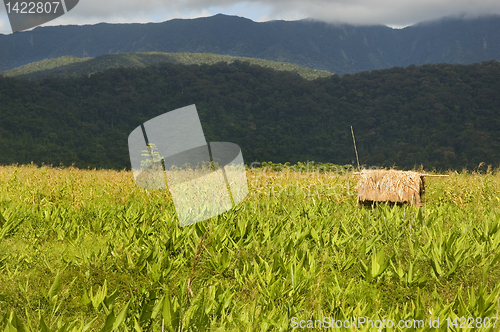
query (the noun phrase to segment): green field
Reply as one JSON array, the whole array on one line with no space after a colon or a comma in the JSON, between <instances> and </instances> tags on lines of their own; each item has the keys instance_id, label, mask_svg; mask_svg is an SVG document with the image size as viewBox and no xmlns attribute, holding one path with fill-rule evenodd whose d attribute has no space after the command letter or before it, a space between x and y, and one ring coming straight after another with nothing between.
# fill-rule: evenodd
<instances>
[{"instance_id":1,"label":"green field","mask_svg":"<svg viewBox=\"0 0 500 332\"><path fill-rule=\"evenodd\" d=\"M500 322L496 322L500 307L500 172L450 172L448 178L430 178L427 182L427 203L423 208L379 206L371 210L356 207L356 177L341 170L332 172L256 169L248 170L249 196L238 207L212 219L180 228L169 192L135 187L131 171L87 170L29 166L0 166L0 211L5 220L0 220L0 329L8 331L162 331L186 331L290 331L294 322L346 320L361 317L377 320L425 320L425 328L381 329L369 326L329 329L335 331L460 331L460 317L481 317L464 323L468 331L499 331ZM429 328L429 320L440 320L440 329Z\"/></svg>"}]
</instances>

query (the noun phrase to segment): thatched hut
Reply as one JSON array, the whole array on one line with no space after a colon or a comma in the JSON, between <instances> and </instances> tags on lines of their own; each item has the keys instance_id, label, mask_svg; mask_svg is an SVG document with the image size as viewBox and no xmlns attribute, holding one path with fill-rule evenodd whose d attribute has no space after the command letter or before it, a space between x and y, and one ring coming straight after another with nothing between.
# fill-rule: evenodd
<instances>
[{"instance_id":1,"label":"thatched hut","mask_svg":"<svg viewBox=\"0 0 500 332\"><path fill-rule=\"evenodd\" d=\"M372 205L379 202L388 202L396 204L408 203L417 206L422 206L424 201L425 187L425 183L424 178L426 174L410 171L384 170L363 170L357 174L359 178L357 185L358 199L358 203L364 205Z\"/></svg>"}]
</instances>

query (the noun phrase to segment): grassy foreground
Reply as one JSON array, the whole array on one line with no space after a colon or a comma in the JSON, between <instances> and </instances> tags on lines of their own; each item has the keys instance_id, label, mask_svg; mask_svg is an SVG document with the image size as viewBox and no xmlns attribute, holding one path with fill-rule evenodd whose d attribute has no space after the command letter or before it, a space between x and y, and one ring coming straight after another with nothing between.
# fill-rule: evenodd
<instances>
[{"instance_id":1,"label":"grassy foreground","mask_svg":"<svg viewBox=\"0 0 500 332\"><path fill-rule=\"evenodd\" d=\"M499 331L500 322L496 323L500 308L500 174L452 174L447 178L432 178L427 181L427 205L423 208L380 206L370 211L356 207L355 177L351 174L282 171L248 170L249 196L237 208L211 219L181 229L168 191L142 189L134 186L132 172L102 171L28 166L0 166L0 212L6 219L0 221L0 329L8 331L162 331L188 331L287 331L296 325L314 324L367 317L373 321L425 320L424 328L378 328L368 325L334 329L340 331L459 331L461 323L475 331ZM428 323L439 318L440 328L431 328ZM459 317L473 317L474 321L463 319Z\"/></svg>"}]
</instances>

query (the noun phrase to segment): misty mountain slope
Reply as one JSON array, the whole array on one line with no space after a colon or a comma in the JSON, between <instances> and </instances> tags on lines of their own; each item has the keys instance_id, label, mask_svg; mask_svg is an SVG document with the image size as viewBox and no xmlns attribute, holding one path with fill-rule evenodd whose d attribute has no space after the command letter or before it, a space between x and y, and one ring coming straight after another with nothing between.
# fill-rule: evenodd
<instances>
[{"instance_id":1,"label":"misty mountain slope","mask_svg":"<svg viewBox=\"0 0 500 332\"><path fill-rule=\"evenodd\" d=\"M219 14L211 17L191 19L176 19L160 23L136 24L104 24L77 26L42 27L7 35L0 35L0 72L40 60L64 56L93 57L104 54L135 52L210 53L256 58L293 63L301 66L343 74L399 66L406 66L414 64L437 63L467 64L490 60L500 60L500 15L470 19L449 18L433 22L426 22L402 29L394 29L384 26L333 25L309 20L256 22L244 18Z\"/></svg>"},{"instance_id":2,"label":"misty mountain slope","mask_svg":"<svg viewBox=\"0 0 500 332\"><path fill-rule=\"evenodd\" d=\"M400 65L404 66L410 62L416 65L428 63L438 63L465 64L489 60L498 60L500 56L500 20L499 16L493 16L477 19L470 19L458 20L449 18L434 22L425 22L406 28L402 30Z\"/></svg>"}]
</instances>

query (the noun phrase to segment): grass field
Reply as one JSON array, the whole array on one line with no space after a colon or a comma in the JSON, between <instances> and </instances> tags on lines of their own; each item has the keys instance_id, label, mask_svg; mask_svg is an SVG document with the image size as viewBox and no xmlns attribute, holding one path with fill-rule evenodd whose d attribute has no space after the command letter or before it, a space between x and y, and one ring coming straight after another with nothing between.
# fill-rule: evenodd
<instances>
[{"instance_id":1,"label":"grass field","mask_svg":"<svg viewBox=\"0 0 500 332\"><path fill-rule=\"evenodd\" d=\"M346 331L459 331L461 322L470 331L500 331L500 322L496 323L500 308L500 173L449 173L449 178L432 178L427 181L427 202L424 208L379 206L371 210L356 207L355 176L349 173L248 170L249 196L238 207L212 219L181 229L168 191L142 189L134 185L132 172L28 166L0 166L0 212L6 220L0 220L0 329L7 331L172 331L285 331L295 326L323 323L366 317L374 321L425 320L424 328L377 328L376 324L329 330ZM439 318L440 328L431 328L428 323Z\"/></svg>"}]
</instances>

